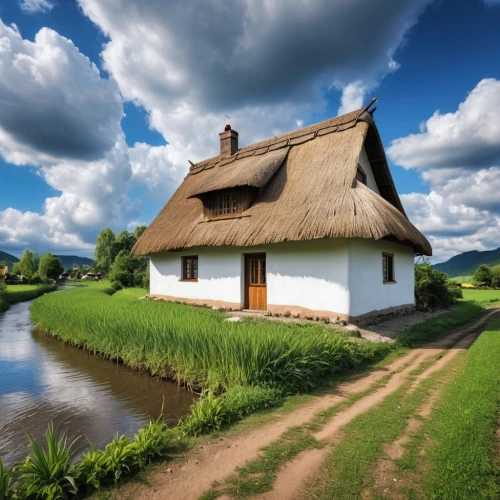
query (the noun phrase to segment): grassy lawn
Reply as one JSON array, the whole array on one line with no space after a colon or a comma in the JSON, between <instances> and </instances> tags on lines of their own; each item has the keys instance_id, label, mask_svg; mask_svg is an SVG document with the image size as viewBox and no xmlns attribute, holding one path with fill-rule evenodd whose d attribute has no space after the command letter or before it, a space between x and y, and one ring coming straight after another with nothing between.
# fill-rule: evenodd
<instances>
[{"instance_id":1,"label":"grassy lawn","mask_svg":"<svg viewBox=\"0 0 500 500\"><path fill-rule=\"evenodd\" d=\"M463 289L463 300L473 302L480 304L484 306L489 305L500 305L500 290L487 290Z\"/></svg>"},{"instance_id":2,"label":"grassy lawn","mask_svg":"<svg viewBox=\"0 0 500 500\"><path fill-rule=\"evenodd\" d=\"M425 478L426 498L445 499L461 499L500 498L500 469L493 464L496 451L495 434L498 422L500 403L500 320L496 320L478 339L466 353L459 374L445 388L436 408L424 429L426 435L432 444L425 460L428 473Z\"/></svg>"},{"instance_id":3,"label":"grassy lawn","mask_svg":"<svg viewBox=\"0 0 500 500\"><path fill-rule=\"evenodd\" d=\"M55 288L49 285L8 285L5 291L0 291L0 313L5 311L13 304L34 299L44 294L55 290Z\"/></svg>"}]
</instances>

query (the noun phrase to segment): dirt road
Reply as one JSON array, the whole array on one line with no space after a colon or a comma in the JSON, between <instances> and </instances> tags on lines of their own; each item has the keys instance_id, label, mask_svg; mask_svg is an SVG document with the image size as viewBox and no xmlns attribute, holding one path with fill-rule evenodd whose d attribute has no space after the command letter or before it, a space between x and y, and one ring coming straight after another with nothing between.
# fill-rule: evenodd
<instances>
[{"instance_id":1,"label":"dirt road","mask_svg":"<svg viewBox=\"0 0 500 500\"><path fill-rule=\"evenodd\" d=\"M196 499L212 487L213 481L221 482L247 461L257 457L260 449L278 438L288 429L308 422L318 413L346 400L348 396L369 390L375 383L384 379L384 383L371 392L331 417L314 437L326 445L321 449L307 449L299 454L279 471L273 490L258 497L268 499L302 499L303 485L318 468L340 438L340 429L357 416L376 406L408 382L410 373L421 367L422 371L417 377L413 377L409 391L413 390L432 373L442 368L460 352L469 347L492 319L500 314L500 308L492 308L485 316L472 325L425 346L411 351L382 369L376 370L352 381L341 384L329 393L316 397L311 401L274 421L234 437L225 437L221 440L190 451L183 464L167 463L158 468L148 480L149 485L130 483L112 493L114 499ZM395 443L395 454L401 443ZM422 411L431 411L427 407Z\"/></svg>"}]
</instances>

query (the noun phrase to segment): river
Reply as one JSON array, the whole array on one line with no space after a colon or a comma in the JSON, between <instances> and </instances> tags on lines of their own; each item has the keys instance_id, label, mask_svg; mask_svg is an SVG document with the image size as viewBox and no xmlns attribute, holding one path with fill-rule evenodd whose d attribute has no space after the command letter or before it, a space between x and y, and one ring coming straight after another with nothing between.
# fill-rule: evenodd
<instances>
[{"instance_id":1,"label":"river","mask_svg":"<svg viewBox=\"0 0 500 500\"><path fill-rule=\"evenodd\" d=\"M0 316L0 457L8 467L27 456L27 432L37 441L42 440L48 423L52 421L62 430L67 428L70 438L81 437L76 444L80 451L88 447L87 439L102 447L118 433L132 436L138 429L146 424L150 416L157 417L160 413L163 399L165 419L173 424L186 413L193 400L193 395L175 384L151 377L66 344L42 332L33 329L29 313L31 302L17 303Z\"/></svg>"}]
</instances>

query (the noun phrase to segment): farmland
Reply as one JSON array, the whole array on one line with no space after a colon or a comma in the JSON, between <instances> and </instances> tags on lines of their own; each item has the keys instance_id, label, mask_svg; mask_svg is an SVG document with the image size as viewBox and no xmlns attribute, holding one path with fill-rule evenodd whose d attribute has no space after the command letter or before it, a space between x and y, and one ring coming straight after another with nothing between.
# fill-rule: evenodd
<instances>
[{"instance_id":1,"label":"farmland","mask_svg":"<svg viewBox=\"0 0 500 500\"><path fill-rule=\"evenodd\" d=\"M175 303L163 303L136 300L145 291L134 289L123 290L113 294L113 290L102 285L83 289L71 290L56 296L46 296L34 303L31 312L34 323L62 340L89 350L111 359L120 360L132 367L165 377L198 390L208 389L217 394L236 384L275 387L286 392L307 391L321 383L327 377L381 359L392 349L387 344L356 341L345 334L317 325L246 320L239 323L227 322L225 313L203 308L196 308Z\"/></svg>"}]
</instances>

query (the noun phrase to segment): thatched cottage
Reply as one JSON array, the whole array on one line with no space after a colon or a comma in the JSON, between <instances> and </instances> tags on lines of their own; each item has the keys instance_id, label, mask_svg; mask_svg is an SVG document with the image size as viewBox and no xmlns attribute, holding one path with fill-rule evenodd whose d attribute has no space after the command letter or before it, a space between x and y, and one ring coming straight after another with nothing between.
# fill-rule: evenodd
<instances>
[{"instance_id":1,"label":"thatched cottage","mask_svg":"<svg viewBox=\"0 0 500 500\"><path fill-rule=\"evenodd\" d=\"M151 294L168 299L240 309L269 310L275 313L299 313L303 316L333 316L351 320L369 314L389 311L414 304L414 254L431 255L432 249L428 241L408 220L395 188L378 131L369 108L371 104L365 108L238 149L238 132L228 127L220 134L220 155L192 165L186 178L133 248L133 254L151 256Z\"/></svg>"}]
</instances>

